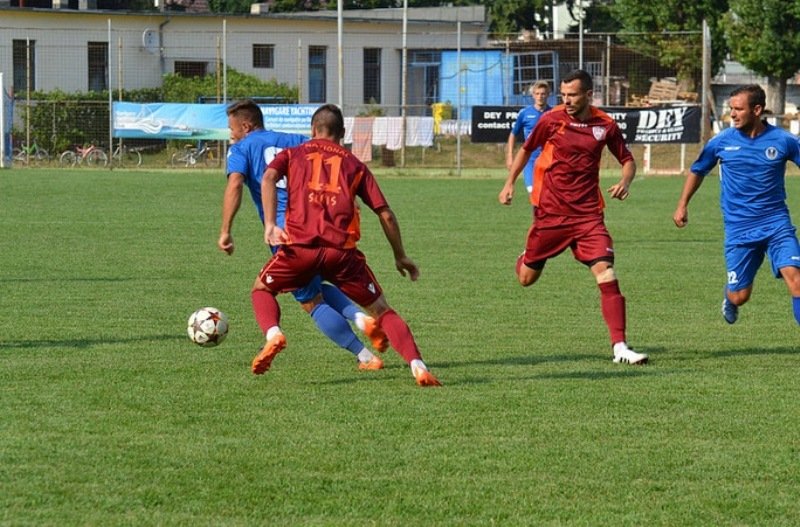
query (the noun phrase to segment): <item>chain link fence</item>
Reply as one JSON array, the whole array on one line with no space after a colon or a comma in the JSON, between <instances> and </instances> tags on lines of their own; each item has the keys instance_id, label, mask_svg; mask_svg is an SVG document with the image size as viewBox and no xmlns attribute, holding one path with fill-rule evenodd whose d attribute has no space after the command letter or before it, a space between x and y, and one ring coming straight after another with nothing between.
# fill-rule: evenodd
<instances>
[{"instance_id":1,"label":"chain link fence","mask_svg":"<svg viewBox=\"0 0 800 527\"><path fill-rule=\"evenodd\" d=\"M293 88L297 100L280 100L284 104L340 103L350 127L366 132L347 137L371 164L415 168L504 170L506 138L490 144L474 141L475 107L498 104L515 112L532 101L526 95L531 82L546 79L555 89L550 104L557 104L559 78L580 66L595 78L594 105L626 109L701 105L703 97L702 33L569 35L559 40L520 40L516 34L490 39L469 29L416 32L409 30L405 50L393 26L366 23L343 37L340 56L335 24L321 24L316 31L300 33L289 23L268 26L268 30L241 28L225 20L204 18L202 27L144 17L105 19L88 17L81 27L59 29L58 43L32 28L0 43L0 56L13 57L5 88L14 90L13 145L17 164L29 164L34 148L49 152L49 163L57 166L63 153L93 146L104 151L112 167L114 149L124 167L128 150L136 151L143 167L218 166L224 157L225 140L202 145L187 139L125 139L113 137L111 107L131 93L150 93L152 100L138 101L157 103L165 74L208 79L206 92L180 102L196 104L228 102L238 86L231 86L226 68ZM638 144L631 145L638 160L647 170L680 172L699 150L699 143ZM197 162L174 161L192 157L190 150L214 152ZM408 140L410 127L426 137ZM269 103L269 93L248 93ZM717 104L712 94L706 94L710 108ZM373 130L363 130L369 120ZM615 168L612 159L604 165Z\"/></svg>"}]
</instances>

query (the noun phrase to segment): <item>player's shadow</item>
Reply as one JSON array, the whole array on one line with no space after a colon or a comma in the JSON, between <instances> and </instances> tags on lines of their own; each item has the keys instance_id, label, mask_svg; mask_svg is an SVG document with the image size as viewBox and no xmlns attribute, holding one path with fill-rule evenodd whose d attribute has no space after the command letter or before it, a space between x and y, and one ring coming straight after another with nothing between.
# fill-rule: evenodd
<instances>
[{"instance_id":1,"label":"player's shadow","mask_svg":"<svg viewBox=\"0 0 800 527\"><path fill-rule=\"evenodd\" d=\"M704 352L700 352L691 356L691 359L704 358L712 359L733 357L779 355L797 355L800 351L800 346L795 347L785 346L768 348L743 348ZM688 358L684 356L684 360Z\"/></svg>"},{"instance_id":2,"label":"player's shadow","mask_svg":"<svg viewBox=\"0 0 800 527\"><path fill-rule=\"evenodd\" d=\"M162 342L168 340L183 341L187 338L181 335L169 334L164 334L160 335L140 336L126 338L100 339L81 338L69 339L48 339L16 340L8 341L0 340L0 351L7 349L23 349L56 348L87 349L98 345L138 343L143 341Z\"/></svg>"}]
</instances>

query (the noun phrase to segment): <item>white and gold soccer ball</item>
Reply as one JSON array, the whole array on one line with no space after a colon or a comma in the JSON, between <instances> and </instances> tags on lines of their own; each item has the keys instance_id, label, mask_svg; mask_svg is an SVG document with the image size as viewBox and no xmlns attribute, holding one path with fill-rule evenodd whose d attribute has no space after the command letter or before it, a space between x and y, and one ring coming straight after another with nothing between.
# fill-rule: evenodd
<instances>
[{"instance_id":1,"label":"white and gold soccer ball","mask_svg":"<svg viewBox=\"0 0 800 527\"><path fill-rule=\"evenodd\" d=\"M225 338L228 332L229 325L227 316L221 311L213 307L205 307L195 311L189 318L188 323L188 337L196 344L206 347L211 347L219 345Z\"/></svg>"}]
</instances>

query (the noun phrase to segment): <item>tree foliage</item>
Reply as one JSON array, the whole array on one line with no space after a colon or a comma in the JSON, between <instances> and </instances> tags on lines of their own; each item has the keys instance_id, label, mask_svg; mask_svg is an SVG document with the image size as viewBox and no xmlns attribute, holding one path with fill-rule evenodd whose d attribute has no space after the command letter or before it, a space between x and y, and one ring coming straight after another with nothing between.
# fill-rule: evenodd
<instances>
[{"instance_id":1,"label":"tree foliage","mask_svg":"<svg viewBox=\"0 0 800 527\"><path fill-rule=\"evenodd\" d=\"M730 0L731 11L725 17L725 35L734 57L748 68L761 75L787 79L800 69L800 2L787 2L783 0Z\"/></svg>"},{"instance_id":2,"label":"tree foliage","mask_svg":"<svg viewBox=\"0 0 800 527\"><path fill-rule=\"evenodd\" d=\"M709 26L712 42L712 69L715 73L721 68L727 49L720 21L728 8L728 0L696 0L690 3L683 0L660 0L653 2L642 2L638 0L617 0L611 7L611 13L620 22L622 31L630 33L623 37L626 43L658 57L663 66L677 68L680 77L689 80L694 72L701 72L702 54L698 39L668 37L660 33L667 32L698 31L702 30L702 20L706 20Z\"/></svg>"},{"instance_id":3,"label":"tree foliage","mask_svg":"<svg viewBox=\"0 0 800 527\"><path fill-rule=\"evenodd\" d=\"M227 74L227 80L228 86L227 95L229 99L256 97L268 97L280 102L296 102L298 98L298 88L274 80L264 81L254 76L241 73L234 69L228 67ZM220 92L216 76L212 75L188 78L175 74L168 74L163 77L162 90L162 101L167 102L196 102L204 98L213 98Z\"/></svg>"}]
</instances>

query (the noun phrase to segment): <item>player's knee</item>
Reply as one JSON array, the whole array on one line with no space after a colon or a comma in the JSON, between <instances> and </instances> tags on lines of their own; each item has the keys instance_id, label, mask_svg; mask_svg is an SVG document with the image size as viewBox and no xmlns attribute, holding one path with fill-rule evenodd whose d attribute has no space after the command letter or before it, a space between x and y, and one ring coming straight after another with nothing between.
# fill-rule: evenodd
<instances>
[{"instance_id":1,"label":"player's knee","mask_svg":"<svg viewBox=\"0 0 800 527\"><path fill-rule=\"evenodd\" d=\"M595 275L596 281L599 284L612 282L618 279L617 278L615 273L614 268L609 266L605 269L599 272Z\"/></svg>"},{"instance_id":2,"label":"player's knee","mask_svg":"<svg viewBox=\"0 0 800 527\"><path fill-rule=\"evenodd\" d=\"M368 306L365 306L365 308L371 317L377 318L384 314L387 310L391 309L386 300L384 295L381 295L377 300Z\"/></svg>"},{"instance_id":3,"label":"player's knee","mask_svg":"<svg viewBox=\"0 0 800 527\"><path fill-rule=\"evenodd\" d=\"M747 287L747 288L735 291L728 290L727 295L728 299L735 305L740 306L745 303L749 300L752 292L752 287Z\"/></svg>"},{"instance_id":4,"label":"player's knee","mask_svg":"<svg viewBox=\"0 0 800 527\"><path fill-rule=\"evenodd\" d=\"M518 275L518 280L520 284L524 287L530 286L536 282L539 276L541 271L533 269L525 265L522 265L519 270Z\"/></svg>"},{"instance_id":5,"label":"player's knee","mask_svg":"<svg viewBox=\"0 0 800 527\"><path fill-rule=\"evenodd\" d=\"M323 297L321 293L309 300L300 302L301 307L308 313L310 314L319 304L323 302Z\"/></svg>"}]
</instances>

